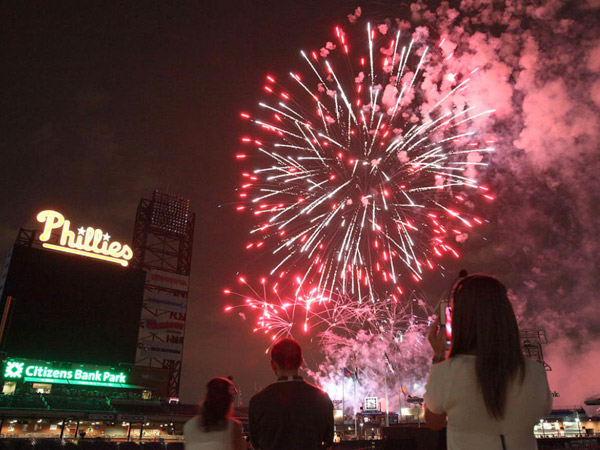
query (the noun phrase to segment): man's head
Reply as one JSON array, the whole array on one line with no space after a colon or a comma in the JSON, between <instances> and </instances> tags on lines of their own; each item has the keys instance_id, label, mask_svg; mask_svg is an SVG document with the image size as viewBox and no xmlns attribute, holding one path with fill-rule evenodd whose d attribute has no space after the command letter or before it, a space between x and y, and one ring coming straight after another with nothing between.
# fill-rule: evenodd
<instances>
[{"instance_id":1,"label":"man's head","mask_svg":"<svg viewBox=\"0 0 600 450\"><path fill-rule=\"evenodd\" d=\"M277 341L273 346L271 352L271 366L277 376L284 376L297 375L299 368L303 361L301 348L296 340L289 338L284 338Z\"/></svg>"}]
</instances>

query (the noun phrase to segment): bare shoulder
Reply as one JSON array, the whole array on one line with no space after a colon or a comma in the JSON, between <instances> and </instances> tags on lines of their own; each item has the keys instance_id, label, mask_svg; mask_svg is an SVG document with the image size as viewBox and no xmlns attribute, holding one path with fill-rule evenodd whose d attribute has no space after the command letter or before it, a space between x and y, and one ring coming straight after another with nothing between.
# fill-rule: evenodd
<instances>
[{"instance_id":1,"label":"bare shoulder","mask_svg":"<svg viewBox=\"0 0 600 450\"><path fill-rule=\"evenodd\" d=\"M233 440L232 445L233 450L243 450L247 448L244 443L242 429L242 423L235 419L230 419L231 423L232 423L231 434Z\"/></svg>"},{"instance_id":2,"label":"bare shoulder","mask_svg":"<svg viewBox=\"0 0 600 450\"><path fill-rule=\"evenodd\" d=\"M184 431L192 429L198 427L200 418L198 417L200 416L196 416L191 419L187 421L184 425Z\"/></svg>"},{"instance_id":3,"label":"bare shoulder","mask_svg":"<svg viewBox=\"0 0 600 450\"><path fill-rule=\"evenodd\" d=\"M545 368L543 364L535 360L526 358L525 362L526 372L529 376L533 377L536 379L544 378L547 376Z\"/></svg>"}]
</instances>

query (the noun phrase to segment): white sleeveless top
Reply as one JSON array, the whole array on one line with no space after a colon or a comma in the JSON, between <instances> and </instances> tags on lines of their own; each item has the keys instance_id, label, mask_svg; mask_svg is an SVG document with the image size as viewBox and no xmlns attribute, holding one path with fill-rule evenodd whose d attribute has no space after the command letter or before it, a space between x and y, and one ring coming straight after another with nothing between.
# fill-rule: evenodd
<instances>
[{"instance_id":1,"label":"white sleeveless top","mask_svg":"<svg viewBox=\"0 0 600 450\"><path fill-rule=\"evenodd\" d=\"M506 450L536 450L537 446L533 430L534 425L542 418L550 414L552 406L552 398L544 367L536 361L526 359L525 378L520 386L516 379L510 382L507 391L504 419L496 420L489 415L478 383L475 366L476 358L470 355L458 355L442 362L431 366L429 379L424 397L427 408L435 414L447 414L447 450L502 450L502 435L505 441Z\"/></svg>"},{"instance_id":2,"label":"white sleeveless top","mask_svg":"<svg viewBox=\"0 0 600 450\"><path fill-rule=\"evenodd\" d=\"M184 428L185 450L237 450L234 446L234 427L239 424L235 421L229 419L225 429L221 430L206 432L203 428L197 416L185 423Z\"/></svg>"}]
</instances>

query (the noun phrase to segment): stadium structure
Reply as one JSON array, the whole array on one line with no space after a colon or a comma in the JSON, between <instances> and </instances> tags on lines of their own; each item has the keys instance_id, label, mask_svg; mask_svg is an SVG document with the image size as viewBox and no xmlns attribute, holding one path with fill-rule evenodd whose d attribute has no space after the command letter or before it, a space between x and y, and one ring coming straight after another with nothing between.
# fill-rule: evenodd
<instances>
[{"instance_id":1,"label":"stadium structure","mask_svg":"<svg viewBox=\"0 0 600 450\"><path fill-rule=\"evenodd\" d=\"M186 199L155 190L151 199L141 199L137 211L132 243L128 245L113 238L108 231L81 224L73 224L62 212L47 210L38 213L39 230L21 229L6 261L0 282L0 350L1 354L0 439L27 439L37 443L44 439L70 441L89 442L97 438L105 441L162 441L163 448L181 448L183 424L197 413L197 406L180 404L179 394L189 289L195 216ZM392 448L375 442L380 440L398 448L430 448L439 438L422 427L422 398L410 398L409 407L386 417L378 397L367 397L362 404L359 415L349 422L338 413L336 428L337 438L374 439L368 448ZM580 406L555 411L535 427L541 449L547 437L575 439L584 436L598 436L598 414L587 415ZM522 330L522 346L525 356L538 360L549 370L541 346L547 342L543 330ZM368 445L358 441L336 444L343 448L360 448L347 445ZM238 407L234 414L245 422L247 411ZM598 398L589 398L587 405L598 405Z\"/></svg>"},{"instance_id":2,"label":"stadium structure","mask_svg":"<svg viewBox=\"0 0 600 450\"><path fill-rule=\"evenodd\" d=\"M196 405L183 405L178 401L194 229L194 213L189 210L189 200L155 190L151 199L142 199L138 207L132 244L124 244L113 238L108 231L73 222L61 212L46 209L38 214L39 230L21 229L6 261L0 282L0 349L2 353L0 409L0 437L85 439L97 437L115 440L181 440L182 424L196 413Z\"/></svg>"}]
</instances>

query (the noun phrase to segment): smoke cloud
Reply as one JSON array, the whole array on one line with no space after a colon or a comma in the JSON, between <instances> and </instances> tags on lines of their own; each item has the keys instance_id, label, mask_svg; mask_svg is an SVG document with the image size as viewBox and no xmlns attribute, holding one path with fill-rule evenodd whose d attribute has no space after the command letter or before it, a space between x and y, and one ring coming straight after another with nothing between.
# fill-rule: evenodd
<instances>
[{"instance_id":1,"label":"smoke cloud","mask_svg":"<svg viewBox=\"0 0 600 450\"><path fill-rule=\"evenodd\" d=\"M565 0L523 1L463 0L459 2L441 2L435 9L418 0L410 6L410 16L395 18L396 28L413 31L414 40L438 44L440 53L428 60L423 80L424 100L420 113L427 111L454 85L454 74L469 73L469 89L457 93L454 104L475 105L482 111L494 109L495 113L479 118L478 126L492 136L495 149L485 171L472 164L469 174L490 187L497 200L484 211L488 221L479 240L463 237L463 264L472 272L482 271L494 273L511 289L511 296L522 327L543 328L549 341L544 347L545 358L552 370L549 374L550 386L561 396L555 399L556 406L581 405L584 399L600 391L596 375L600 370L600 348L594 344L600 336L598 313L600 282L600 208L600 163L600 1L573 2ZM332 340L325 348L326 363L312 375L324 386L328 386L340 398L340 375L345 367L367 367L371 373L362 378L375 380L380 396L384 365L380 360L385 352L405 366L408 371L404 381L391 381L391 407L403 403L398 384L413 386L416 395L420 395L424 379L419 364L423 364L427 350L409 350L407 346L378 340L376 336L363 333L352 341ZM416 349L425 348L419 340L418 329L410 329L408 342ZM397 93L384 87L385 106L391 105ZM376 390L375 386L359 385L362 397ZM354 14L349 21L361 23L370 14L365 8L361 18ZM481 162L481 154L472 154L469 163ZM389 33L387 23L378 24L378 31ZM379 360L377 364L366 363L374 354ZM411 74L406 74L402 82L409 82Z\"/></svg>"},{"instance_id":2,"label":"smoke cloud","mask_svg":"<svg viewBox=\"0 0 600 450\"><path fill-rule=\"evenodd\" d=\"M427 313L431 311L423 301L413 298L408 307L383 309L365 324L364 328L355 333L344 333L340 327L331 327L320 334L320 344L325 360L316 371L307 371L337 404L336 409L343 409L345 415L352 418L355 407L358 412L363 405L365 397L377 397L382 410L386 410L386 393L389 412L399 412L401 408L415 406L408 402L412 397L420 398L423 394L431 356L431 350L425 337L430 318Z\"/></svg>"},{"instance_id":3,"label":"smoke cloud","mask_svg":"<svg viewBox=\"0 0 600 450\"><path fill-rule=\"evenodd\" d=\"M598 178L599 158L600 8L599 2L538 1L534 2L508 1L503 8L493 1L465 1L460 2L459 15L452 11L450 22L445 18L450 10L445 2L434 13L429 24L442 30L456 46L454 64L480 67L481 74L475 81L477 101L487 102L496 109L493 131L498 140L489 171L484 175L498 196L487 233L489 250L467 257L473 264L493 271L512 288L516 301L521 301L521 325L544 328L549 341L545 348L546 360L553 369L549 374L550 386L561 395L554 402L559 405L581 404L583 399L600 391L593 375L600 369L600 349L592 344L600 335L600 324L597 318L600 281L597 256L600 249L600 216L597 207L600 191Z\"/></svg>"}]
</instances>

